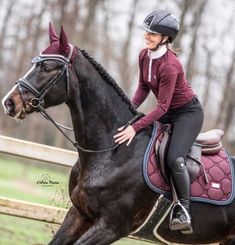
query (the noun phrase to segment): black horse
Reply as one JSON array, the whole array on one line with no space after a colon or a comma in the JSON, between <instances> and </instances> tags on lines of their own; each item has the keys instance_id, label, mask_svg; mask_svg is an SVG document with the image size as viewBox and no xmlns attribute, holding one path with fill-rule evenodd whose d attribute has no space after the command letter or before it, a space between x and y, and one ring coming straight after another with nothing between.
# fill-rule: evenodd
<instances>
[{"instance_id":1,"label":"black horse","mask_svg":"<svg viewBox=\"0 0 235 245\"><path fill-rule=\"evenodd\" d=\"M49 244L54 245L76 244L91 245L109 244L129 235L139 227L145 220L159 196L148 188L142 176L142 163L144 154L151 135L151 127L143 130L137 134L130 146L120 145L117 149L114 143L113 136L118 128L124 125L138 113L115 82L103 68L84 51L74 47L68 43L67 37L62 27L58 38L51 25L49 29L50 37L50 45L42 54L34 59L32 67L23 78L19 80L9 93L3 99L4 110L10 116L24 119L26 115L35 111L45 112L44 108L54 106L65 102L69 107L72 119L76 142L74 144L78 149L80 159L72 169L69 181L69 192L73 205L69 210L65 220L52 240ZM229 238L235 234L235 201L227 206L217 206L203 203L191 202L191 208L194 231L192 235L184 235L178 231L171 231L168 226L168 216L158 229L160 234L166 241L191 244L204 244L216 242L223 244L235 244Z\"/></svg>"}]
</instances>

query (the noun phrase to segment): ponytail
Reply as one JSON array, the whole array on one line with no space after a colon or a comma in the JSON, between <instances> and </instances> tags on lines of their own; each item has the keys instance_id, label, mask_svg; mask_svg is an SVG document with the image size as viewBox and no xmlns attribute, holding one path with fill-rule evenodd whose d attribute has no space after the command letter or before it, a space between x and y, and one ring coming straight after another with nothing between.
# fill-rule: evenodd
<instances>
[{"instance_id":1,"label":"ponytail","mask_svg":"<svg viewBox=\"0 0 235 245\"><path fill-rule=\"evenodd\" d=\"M171 44L168 42L166 45L167 49L168 49L172 52L177 56L179 55L180 51L180 49L178 48L173 48Z\"/></svg>"}]
</instances>

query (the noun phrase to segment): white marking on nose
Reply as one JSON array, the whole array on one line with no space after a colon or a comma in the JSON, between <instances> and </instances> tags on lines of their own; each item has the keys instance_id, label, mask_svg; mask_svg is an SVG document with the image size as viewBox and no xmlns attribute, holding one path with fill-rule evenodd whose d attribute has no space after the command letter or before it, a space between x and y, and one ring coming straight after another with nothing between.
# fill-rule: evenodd
<instances>
[{"instance_id":1,"label":"white marking on nose","mask_svg":"<svg viewBox=\"0 0 235 245\"><path fill-rule=\"evenodd\" d=\"M5 101L6 101L9 96L10 98L10 96L16 88L18 85L16 85L18 84L14 85L12 89L6 94L2 100L2 104L4 108L5 113L7 113L8 112L6 107L5 106Z\"/></svg>"},{"instance_id":2,"label":"white marking on nose","mask_svg":"<svg viewBox=\"0 0 235 245\"><path fill-rule=\"evenodd\" d=\"M13 88L6 94L2 100L2 104L4 108L5 113L9 112L8 111L5 105L5 101L6 101L9 96L10 98L11 93L15 90L18 85L17 83L14 87L13 85ZM32 66L23 77L24 78L25 78L35 69L36 65L37 64L33 64Z\"/></svg>"}]
</instances>

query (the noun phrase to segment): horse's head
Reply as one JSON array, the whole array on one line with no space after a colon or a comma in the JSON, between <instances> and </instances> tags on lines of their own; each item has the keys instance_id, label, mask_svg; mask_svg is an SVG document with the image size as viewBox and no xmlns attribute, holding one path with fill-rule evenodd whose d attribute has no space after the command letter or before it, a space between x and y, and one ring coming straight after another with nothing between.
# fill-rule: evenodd
<instances>
[{"instance_id":1,"label":"horse's head","mask_svg":"<svg viewBox=\"0 0 235 245\"><path fill-rule=\"evenodd\" d=\"M50 23L49 28L50 45L38 56L32 60L32 67L22 78L17 81L15 86L9 91L2 101L6 114L16 118L23 119L25 118L27 114L37 111L42 107L45 108L51 106L60 104L66 101L68 93L69 81L69 68L74 52L74 48L68 41L68 39L62 27L59 38Z\"/></svg>"}]
</instances>

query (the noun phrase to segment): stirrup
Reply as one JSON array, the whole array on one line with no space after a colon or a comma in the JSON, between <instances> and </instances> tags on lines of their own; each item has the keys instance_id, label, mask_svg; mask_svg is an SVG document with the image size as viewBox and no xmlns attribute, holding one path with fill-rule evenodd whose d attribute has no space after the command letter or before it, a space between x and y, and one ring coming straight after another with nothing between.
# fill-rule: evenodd
<instances>
[{"instance_id":1,"label":"stirrup","mask_svg":"<svg viewBox=\"0 0 235 245\"><path fill-rule=\"evenodd\" d=\"M173 206L171 210L170 216L169 227L171 230L186 230L184 231L182 232L184 232L189 228L191 224L191 219L188 212L182 204L178 201L173 205ZM173 219L173 215L174 211L177 206L182 210L186 218L187 219L183 222L175 223L175 224L171 221L175 220Z\"/></svg>"}]
</instances>

